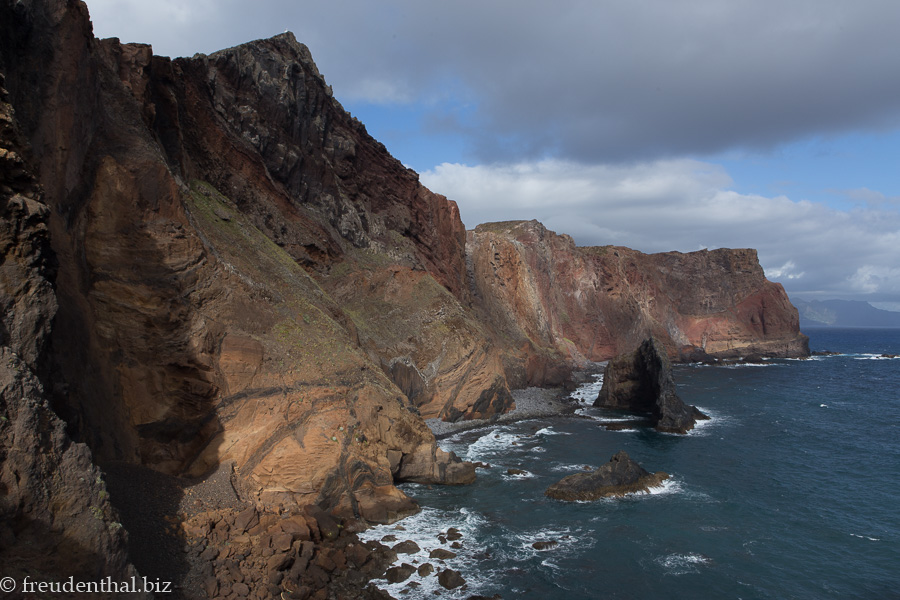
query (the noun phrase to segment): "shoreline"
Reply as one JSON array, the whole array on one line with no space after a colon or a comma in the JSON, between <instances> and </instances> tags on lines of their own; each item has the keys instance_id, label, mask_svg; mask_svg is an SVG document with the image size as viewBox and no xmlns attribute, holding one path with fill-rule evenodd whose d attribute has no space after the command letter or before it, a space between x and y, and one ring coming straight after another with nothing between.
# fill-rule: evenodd
<instances>
[{"instance_id":1,"label":"shoreline","mask_svg":"<svg viewBox=\"0 0 900 600\"><path fill-rule=\"evenodd\" d=\"M516 403L516 408L510 412L487 419L478 419L456 422L447 422L436 419L427 419L426 422L438 441L459 433L488 427L536 418L574 416L575 411L580 405L564 387L543 388L537 387L530 387L511 391L512 395Z\"/></svg>"}]
</instances>

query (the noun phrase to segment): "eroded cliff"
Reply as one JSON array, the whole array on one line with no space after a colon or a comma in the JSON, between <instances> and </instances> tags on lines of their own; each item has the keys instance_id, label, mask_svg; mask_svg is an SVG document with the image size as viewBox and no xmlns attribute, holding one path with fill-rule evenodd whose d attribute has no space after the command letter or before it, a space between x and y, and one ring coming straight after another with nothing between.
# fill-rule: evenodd
<instances>
[{"instance_id":1,"label":"eroded cliff","mask_svg":"<svg viewBox=\"0 0 900 600\"><path fill-rule=\"evenodd\" d=\"M149 47L94 39L83 3L49 2L4 3L4 54L12 100L21 110L45 186L52 245L61 266L55 287L60 309L52 335L57 408L75 436L89 443L100 462L126 460L172 474L201 475L224 461L234 461L244 493L265 509L318 504L345 516L378 521L393 520L416 508L393 482L462 483L472 480L474 470L441 450L408 398L390 379L395 350L432 366L418 403L437 414L458 404L464 413L496 383L500 390L484 410L504 410L508 397L502 371L483 349L491 345L463 309L464 232L454 204L428 191L334 101L305 48L288 34L215 54L174 61L153 56ZM466 331L431 347L409 343L417 331L396 327L380 338L375 315L345 311L331 294L364 281L371 296L408 297L413 328L421 322L458 319ZM420 288L431 290L432 303L414 302Z\"/></svg>"},{"instance_id":2,"label":"eroded cliff","mask_svg":"<svg viewBox=\"0 0 900 600\"><path fill-rule=\"evenodd\" d=\"M93 527L115 523L92 462L139 464L170 475L201 476L232 462L242 497L269 515L315 505L347 518L386 523L417 509L395 482L469 483L475 468L438 448L423 418L487 418L513 407L510 386L561 384L572 366L630 350L650 334L659 338L672 356L805 353L795 313L779 285L767 283L752 250L646 255L622 247L582 248L533 222L484 225L466 235L455 203L426 189L339 105L304 47L289 33L214 53L175 60L153 56L150 46L94 39L84 3L59 0L0 1L0 67L22 127L22 147L3 153L3 292L4 400L10 422L0 432L34 440L20 460L41 462L30 482L37 485L62 465L88 478L70 489L100 509ZM122 573L121 536L113 525L104 537L85 538L113 558L110 569ZM23 178L19 157L30 142L38 180ZM17 506L41 505L41 488L22 486ZM56 520L81 524L73 512Z\"/></svg>"},{"instance_id":3,"label":"eroded cliff","mask_svg":"<svg viewBox=\"0 0 900 600\"><path fill-rule=\"evenodd\" d=\"M50 407L46 386L48 382L47 345L57 304L52 285L56 264L50 247L47 224L49 211L29 160L27 145L22 137L0 73L0 258L0 300L3 306L0 333L0 558L4 566L4 575L20 583L26 575L38 581L63 580L73 576L81 580L108 577L121 582L136 574L127 557L125 532L112 505L100 470L93 464L91 452L85 444L74 443L66 433L65 426Z\"/></svg>"},{"instance_id":4,"label":"eroded cliff","mask_svg":"<svg viewBox=\"0 0 900 600\"><path fill-rule=\"evenodd\" d=\"M689 360L699 355L733 357L754 354L766 356L808 356L807 338L799 332L798 315L780 284L767 281L753 249L646 254L623 247L578 247L568 235L557 235L535 221L484 224L469 232L468 249L474 286L483 309L504 335L540 352L556 352L574 362L606 360L618 354L632 351L650 335L661 341L671 358Z\"/></svg>"}]
</instances>

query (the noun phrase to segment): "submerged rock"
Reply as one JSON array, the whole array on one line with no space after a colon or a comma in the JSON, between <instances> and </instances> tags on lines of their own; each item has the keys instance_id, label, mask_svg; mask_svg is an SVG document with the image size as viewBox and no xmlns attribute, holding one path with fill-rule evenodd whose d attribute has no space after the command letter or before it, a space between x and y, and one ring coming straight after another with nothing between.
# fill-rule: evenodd
<instances>
[{"instance_id":1,"label":"submerged rock","mask_svg":"<svg viewBox=\"0 0 900 600\"><path fill-rule=\"evenodd\" d=\"M577 473L566 477L548 488L544 495L552 498L570 501L588 501L610 496L623 496L628 493L647 492L652 487L658 487L670 476L663 472L651 473L644 469L625 452L621 450L611 458L609 462L590 473Z\"/></svg>"},{"instance_id":2,"label":"submerged rock","mask_svg":"<svg viewBox=\"0 0 900 600\"><path fill-rule=\"evenodd\" d=\"M555 547L558 545L558 541L554 540L545 540L541 541L537 541L532 544L532 548L539 550L547 550Z\"/></svg>"},{"instance_id":3,"label":"submerged rock","mask_svg":"<svg viewBox=\"0 0 900 600\"><path fill-rule=\"evenodd\" d=\"M650 413L653 426L660 432L685 433L694 427L696 421L709 418L693 406L685 405L677 395L670 362L664 348L655 338L651 337L643 342L635 351L617 356L609 362L605 374L603 384L594 406L623 410Z\"/></svg>"}]
</instances>

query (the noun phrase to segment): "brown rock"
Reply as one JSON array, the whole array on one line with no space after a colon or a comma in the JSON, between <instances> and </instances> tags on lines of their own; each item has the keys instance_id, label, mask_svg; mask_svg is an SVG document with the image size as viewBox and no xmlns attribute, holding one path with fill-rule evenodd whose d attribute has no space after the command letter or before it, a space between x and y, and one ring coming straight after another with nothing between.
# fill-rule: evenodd
<instances>
[{"instance_id":1,"label":"brown rock","mask_svg":"<svg viewBox=\"0 0 900 600\"><path fill-rule=\"evenodd\" d=\"M290 534L293 540L311 540L311 533L306 521L301 515L295 515L281 521L278 525L282 532Z\"/></svg>"},{"instance_id":2,"label":"brown rock","mask_svg":"<svg viewBox=\"0 0 900 600\"><path fill-rule=\"evenodd\" d=\"M352 544L345 549L345 552L348 564L354 567L359 568L368 560L370 553L362 544Z\"/></svg>"},{"instance_id":3,"label":"brown rock","mask_svg":"<svg viewBox=\"0 0 900 600\"><path fill-rule=\"evenodd\" d=\"M290 567L293 563L294 557L287 553L280 553L272 556L267 560L266 565L267 571L282 571Z\"/></svg>"},{"instance_id":4,"label":"brown rock","mask_svg":"<svg viewBox=\"0 0 900 600\"><path fill-rule=\"evenodd\" d=\"M451 569L444 569L438 575L438 580L441 586L447 589L454 589L460 587L465 584L465 579L460 574L460 573Z\"/></svg>"},{"instance_id":5,"label":"brown rock","mask_svg":"<svg viewBox=\"0 0 900 600\"><path fill-rule=\"evenodd\" d=\"M434 567L429 563L422 563L417 569L417 574L421 577L426 577L434 572Z\"/></svg>"},{"instance_id":6,"label":"brown rock","mask_svg":"<svg viewBox=\"0 0 900 600\"><path fill-rule=\"evenodd\" d=\"M662 472L652 474L641 467L622 450L611 458L609 462L591 473L578 473L565 477L560 481L550 486L545 493L548 497L571 501L587 501L612 496L622 496L628 493L647 491L652 487L658 487L669 475Z\"/></svg>"},{"instance_id":7,"label":"brown rock","mask_svg":"<svg viewBox=\"0 0 900 600\"><path fill-rule=\"evenodd\" d=\"M431 551L428 557L441 560L451 559L457 557L456 553L440 548Z\"/></svg>"},{"instance_id":8,"label":"brown rock","mask_svg":"<svg viewBox=\"0 0 900 600\"><path fill-rule=\"evenodd\" d=\"M399 566L389 568L386 573L385 577L389 583L397 583L402 582L409 578L412 574L416 572L416 567L406 563L404 563Z\"/></svg>"},{"instance_id":9,"label":"brown rock","mask_svg":"<svg viewBox=\"0 0 900 600\"><path fill-rule=\"evenodd\" d=\"M415 542L410 540L406 540L395 545L391 548L398 554L413 554L417 553L421 550L419 546Z\"/></svg>"},{"instance_id":10,"label":"brown rock","mask_svg":"<svg viewBox=\"0 0 900 600\"><path fill-rule=\"evenodd\" d=\"M291 534L282 532L283 533L277 533L272 536L272 542L271 542L273 549L277 552L286 552L290 550L293 542L293 537Z\"/></svg>"}]
</instances>

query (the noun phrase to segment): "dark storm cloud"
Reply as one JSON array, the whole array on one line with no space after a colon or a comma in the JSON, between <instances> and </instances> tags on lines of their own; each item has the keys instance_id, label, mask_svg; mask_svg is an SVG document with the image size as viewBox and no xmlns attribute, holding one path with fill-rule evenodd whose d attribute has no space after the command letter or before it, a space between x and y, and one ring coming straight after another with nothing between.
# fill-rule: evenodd
<instances>
[{"instance_id":1,"label":"dark storm cloud","mask_svg":"<svg viewBox=\"0 0 900 600\"><path fill-rule=\"evenodd\" d=\"M766 148L807 135L858 129L876 129L900 125L900 57L895 38L900 27L900 4L893 1L691 1L652 0L571 2L461 1L438 3L409 0L393 2L261 2L251 5L241 2L154 3L153 12L137 3L96 0L88 3L98 22L108 23L106 15L124 15L116 25L130 36L154 42L159 52L181 54L212 50L290 29L308 45L339 98L387 102L432 102L443 112L449 99L478 105L466 123L444 122L468 138L480 161L533 159L549 154L583 162L630 160L715 152L734 147ZM163 19L167 27L155 31L153 21Z\"/></svg>"}]
</instances>

